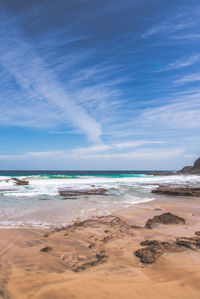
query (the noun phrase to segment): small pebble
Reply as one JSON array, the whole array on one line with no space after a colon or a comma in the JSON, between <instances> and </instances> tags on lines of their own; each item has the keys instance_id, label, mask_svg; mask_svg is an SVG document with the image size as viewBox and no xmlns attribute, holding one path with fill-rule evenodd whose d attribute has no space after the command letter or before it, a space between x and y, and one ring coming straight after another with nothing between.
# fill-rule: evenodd
<instances>
[{"instance_id":1,"label":"small pebble","mask_svg":"<svg viewBox=\"0 0 200 299\"><path fill-rule=\"evenodd\" d=\"M44 252L48 252L52 251L52 247L47 247L49 246L43 248L39 251Z\"/></svg>"},{"instance_id":2,"label":"small pebble","mask_svg":"<svg viewBox=\"0 0 200 299\"><path fill-rule=\"evenodd\" d=\"M165 209L158 207L154 208L154 210L156 210L161 211Z\"/></svg>"},{"instance_id":3,"label":"small pebble","mask_svg":"<svg viewBox=\"0 0 200 299\"><path fill-rule=\"evenodd\" d=\"M44 234L43 237L48 237L49 235L48 234Z\"/></svg>"}]
</instances>

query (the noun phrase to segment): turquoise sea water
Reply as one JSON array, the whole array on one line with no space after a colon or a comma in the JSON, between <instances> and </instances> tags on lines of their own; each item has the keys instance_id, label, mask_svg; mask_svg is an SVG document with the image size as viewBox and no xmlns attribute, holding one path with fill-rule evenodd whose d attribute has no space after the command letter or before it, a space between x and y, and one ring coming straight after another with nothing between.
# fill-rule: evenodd
<instances>
[{"instance_id":1,"label":"turquoise sea water","mask_svg":"<svg viewBox=\"0 0 200 299\"><path fill-rule=\"evenodd\" d=\"M64 225L73 221L77 218L83 219L97 215L107 214L122 208L126 208L137 203L149 201L155 199L155 195L150 191L160 184L181 184L200 185L200 176L165 175L159 176L154 176L146 171L82 171L0 171L0 227L8 227L25 226L29 225L42 227L59 226ZM83 195L65 199L59 194L59 190L66 189L81 190L95 188L106 188L108 195L106 196L91 195L93 196ZM20 179L29 181L29 185L21 186L16 186L13 177Z\"/></svg>"}]
</instances>

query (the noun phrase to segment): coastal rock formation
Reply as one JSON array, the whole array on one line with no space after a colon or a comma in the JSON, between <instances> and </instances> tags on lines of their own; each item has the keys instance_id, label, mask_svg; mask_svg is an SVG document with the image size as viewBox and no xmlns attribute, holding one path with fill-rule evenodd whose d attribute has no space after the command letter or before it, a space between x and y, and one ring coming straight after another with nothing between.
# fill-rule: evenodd
<instances>
[{"instance_id":1,"label":"coastal rock formation","mask_svg":"<svg viewBox=\"0 0 200 299\"><path fill-rule=\"evenodd\" d=\"M43 235L43 240L46 242L46 246L39 250L42 252L48 252L52 251L52 246L54 254L58 255L56 247L53 247L51 241L58 235L62 235L65 241L67 239L74 241L68 244L73 246L73 250L67 250L61 257L61 263L64 264L65 268L74 272L78 272L87 270L89 268L105 263L109 258L109 253L107 250L106 245L110 242L114 242L121 239L134 236L134 229L140 228L127 223L119 217L111 215L107 216L101 216L90 219L83 221L78 221L70 225L61 228L57 228L47 234ZM78 243L78 246L74 245ZM81 247L81 250L78 249Z\"/></svg>"},{"instance_id":2,"label":"coastal rock formation","mask_svg":"<svg viewBox=\"0 0 200 299\"><path fill-rule=\"evenodd\" d=\"M145 248L138 249L135 253L136 256L139 257L141 262L146 263L148 264L153 263L164 253L164 250L162 246L158 245L151 245Z\"/></svg>"},{"instance_id":3,"label":"coastal rock formation","mask_svg":"<svg viewBox=\"0 0 200 299\"><path fill-rule=\"evenodd\" d=\"M165 224L185 224L185 219L176 215L173 214L169 212L168 213L164 213L160 215L157 215L147 221L145 227L150 229L152 228L154 224L160 224L158 223Z\"/></svg>"},{"instance_id":4,"label":"coastal rock formation","mask_svg":"<svg viewBox=\"0 0 200 299\"><path fill-rule=\"evenodd\" d=\"M16 185L29 185L29 182L25 180L20 180L16 178L13 178L14 181Z\"/></svg>"},{"instance_id":5,"label":"coastal rock formation","mask_svg":"<svg viewBox=\"0 0 200 299\"><path fill-rule=\"evenodd\" d=\"M171 243L167 242L163 242L155 240L147 240L145 241L140 243L141 246L147 246L146 248L142 248L137 250L135 253L136 256L139 257L141 262L148 264L154 263L158 258L166 252L180 252L184 250L180 245L173 242Z\"/></svg>"},{"instance_id":6,"label":"coastal rock formation","mask_svg":"<svg viewBox=\"0 0 200 299\"><path fill-rule=\"evenodd\" d=\"M200 187L175 187L167 186L169 187L164 186L160 186L157 188L152 190L152 193L161 194L171 195L178 196L191 196L200 197Z\"/></svg>"},{"instance_id":7,"label":"coastal rock formation","mask_svg":"<svg viewBox=\"0 0 200 299\"><path fill-rule=\"evenodd\" d=\"M191 166L186 166L182 168L183 169L178 172L178 173L187 174L192 172L193 167Z\"/></svg>"},{"instance_id":8,"label":"coastal rock formation","mask_svg":"<svg viewBox=\"0 0 200 299\"><path fill-rule=\"evenodd\" d=\"M105 243L108 239L109 238L113 238L116 236L120 237L125 235L126 234L130 234L130 236L133 232L131 231L134 229L141 228L141 227L130 225L128 224L119 217L111 215L107 215L109 216L100 216L96 217L93 219L89 219L87 220L74 222L72 225L68 225L67 227L60 228L56 228L55 231L56 232L64 230L67 234L74 232L80 228L97 227L102 226L106 227L104 232L110 235L107 235L101 240ZM107 227L108 228L110 229L108 231Z\"/></svg>"},{"instance_id":9,"label":"coastal rock formation","mask_svg":"<svg viewBox=\"0 0 200 299\"><path fill-rule=\"evenodd\" d=\"M199 170L200 172L200 158L199 158L194 162L193 169L195 170Z\"/></svg>"},{"instance_id":10,"label":"coastal rock formation","mask_svg":"<svg viewBox=\"0 0 200 299\"><path fill-rule=\"evenodd\" d=\"M107 190L104 188L94 188L79 190L81 189L74 189L67 188L59 190L60 195L67 197L83 195L107 195Z\"/></svg>"},{"instance_id":11,"label":"coastal rock formation","mask_svg":"<svg viewBox=\"0 0 200 299\"><path fill-rule=\"evenodd\" d=\"M176 244L192 249L196 249L196 248L200 247L200 238L198 237L180 237L176 239Z\"/></svg>"},{"instance_id":12,"label":"coastal rock formation","mask_svg":"<svg viewBox=\"0 0 200 299\"><path fill-rule=\"evenodd\" d=\"M200 158L199 158L194 162L193 166L187 166L183 167L180 171L177 172L180 174L200 174Z\"/></svg>"},{"instance_id":13,"label":"coastal rock formation","mask_svg":"<svg viewBox=\"0 0 200 299\"><path fill-rule=\"evenodd\" d=\"M99 264L105 263L107 261L108 257L105 253L105 251L103 250L101 251L92 255L91 254L88 256L85 254L80 255L80 253L78 256L72 257L71 261L69 261L66 263L66 267L74 272L78 272L86 270L91 267L96 266Z\"/></svg>"}]
</instances>

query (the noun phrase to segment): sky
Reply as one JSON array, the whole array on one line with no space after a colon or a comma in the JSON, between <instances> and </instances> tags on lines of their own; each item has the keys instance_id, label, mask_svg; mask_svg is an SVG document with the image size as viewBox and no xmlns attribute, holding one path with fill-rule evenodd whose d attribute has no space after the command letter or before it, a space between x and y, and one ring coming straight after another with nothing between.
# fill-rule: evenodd
<instances>
[{"instance_id":1,"label":"sky","mask_svg":"<svg viewBox=\"0 0 200 299\"><path fill-rule=\"evenodd\" d=\"M191 164L200 154L200 0L66 0L42 0L0 0L0 169L65 170L175 170Z\"/></svg>"}]
</instances>

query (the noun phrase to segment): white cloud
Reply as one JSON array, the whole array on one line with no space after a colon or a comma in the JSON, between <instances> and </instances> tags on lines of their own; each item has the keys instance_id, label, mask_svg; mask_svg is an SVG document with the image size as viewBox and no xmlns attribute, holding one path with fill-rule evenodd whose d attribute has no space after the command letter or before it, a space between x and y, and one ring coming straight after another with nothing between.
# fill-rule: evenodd
<instances>
[{"instance_id":1,"label":"white cloud","mask_svg":"<svg viewBox=\"0 0 200 299\"><path fill-rule=\"evenodd\" d=\"M173 36L173 39L200 39L200 34L184 34L186 35Z\"/></svg>"},{"instance_id":2,"label":"white cloud","mask_svg":"<svg viewBox=\"0 0 200 299\"><path fill-rule=\"evenodd\" d=\"M126 161L130 161L131 163L135 161L148 161L153 162L165 160L175 158L185 153L185 149L181 148L177 148L157 149L147 148L145 149L139 149L121 153L107 153L103 152L101 153L83 152L63 151L41 152L32 152L23 154L15 155L0 155L0 160L9 160L22 162L23 161L27 161L30 163L34 164L35 160L40 166L42 170L43 166L47 160L47 163L56 161L56 163L63 165L62 168L67 166L66 165L75 161L77 162L81 169L84 162L87 166L93 165L93 161L98 161L102 164L102 168L106 169L111 163L116 162L126 163ZM97 165L99 163L94 163Z\"/></svg>"},{"instance_id":3,"label":"white cloud","mask_svg":"<svg viewBox=\"0 0 200 299\"><path fill-rule=\"evenodd\" d=\"M184 59L178 60L168 64L168 65L161 70L161 71L165 71L178 69L190 66L199 62L200 60L200 55L198 54L199 55L194 55L190 57L188 57Z\"/></svg>"},{"instance_id":4,"label":"white cloud","mask_svg":"<svg viewBox=\"0 0 200 299\"><path fill-rule=\"evenodd\" d=\"M199 119L200 111L200 102L198 97L192 96L188 95L187 100L183 101L178 101L174 103L154 108L150 108L143 112L140 117L140 121L145 125L150 127L153 129L155 126L164 129L170 129L180 128L191 129L200 128L200 117Z\"/></svg>"},{"instance_id":5,"label":"white cloud","mask_svg":"<svg viewBox=\"0 0 200 299\"><path fill-rule=\"evenodd\" d=\"M185 16L179 15L181 16L176 16L176 17L166 21L160 23L154 26L148 30L143 34L142 38L145 38L151 36L155 34L164 33L162 32L168 33L172 33L181 31L187 28L189 28L196 24L196 21L189 19Z\"/></svg>"},{"instance_id":6,"label":"white cloud","mask_svg":"<svg viewBox=\"0 0 200 299\"><path fill-rule=\"evenodd\" d=\"M27 91L33 99L32 106L40 104L43 105L50 106L50 109L56 109L60 110L60 117L63 118L66 123L69 123L78 128L88 136L91 141L98 142L102 133L100 124L81 106L76 103L68 94L65 88L57 78L53 71L49 69L38 55L32 45L20 30L16 22L6 15L1 15L0 38L1 47L0 50L0 61L1 65L6 71L10 72L20 87Z\"/></svg>"},{"instance_id":7,"label":"white cloud","mask_svg":"<svg viewBox=\"0 0 200 299\"><path fill-rule=\"evenodd\" d=\"M139 140L135 141L131 141L107 144L102 144L95 146L86 147L74 149L71 151L75 154L84 154L89 155L98 154L102 155L102 153L108 152L112 151L113 152L119 151L130 148L140 147L151 144L153 145L158 144L162 144L165 142L161 141L157 141L143 140ZM109 156L111 154L110 152Z\"/></svg>"},{"instance_id":8,"label":"white cloud","mask_svg":"<svg viewBox=\"0 0 200 299\"><path fill-rule=\"evenodd\" d=\"M190 74L192 75L187 75L182 77L177 80L173 81L175 82L173 83L182 84L190 82L200 81L200 74Z\"/></svg>"},{"instance_id":9,"label":"white cloud","mask_svg":"<svg viewBox=\"0 0 200 299\"><path fill-rule=\"evenodd\" d=\"M142 38L145 38L153 35L158 33L162 33L164 31L173 32L181 30L188 26L188 25L183 23L177 24L169 24L168 22L164 22L162 23L157 25L151 28L145 33L142 36Z\"/></svg>"}]
</instances>

